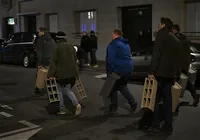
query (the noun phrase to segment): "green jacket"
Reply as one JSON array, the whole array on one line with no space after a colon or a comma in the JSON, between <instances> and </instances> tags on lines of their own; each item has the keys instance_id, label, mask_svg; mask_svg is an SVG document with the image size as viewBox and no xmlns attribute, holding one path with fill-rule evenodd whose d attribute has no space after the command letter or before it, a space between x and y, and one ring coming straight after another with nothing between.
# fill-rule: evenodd
<instances>
[{"instance_id":1,"label":"green jacket","mask_svg":"<svg viewBox=\"0 0 200 140\"><path fill-rule=\"evenodd\" d=\"M77 61L76 52L73 46L74 45L69 44L66 39L62 39L57 42L57 47L54 49L50 63L50 67L49 68L47 77L54 77L58 80L61 79L67 79L74 78L78 77L78 68Z\"/></svg>"}]
</instances>

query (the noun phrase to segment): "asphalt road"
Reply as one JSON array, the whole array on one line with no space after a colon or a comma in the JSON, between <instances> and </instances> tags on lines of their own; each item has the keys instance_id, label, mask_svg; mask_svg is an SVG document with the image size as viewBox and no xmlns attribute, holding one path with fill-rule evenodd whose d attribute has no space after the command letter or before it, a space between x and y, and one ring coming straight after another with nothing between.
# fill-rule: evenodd
<instances>
[{"instance_id":1,"label":"asphalt road","mask_svg":"<svg viewBox=\"0 0 200 140\"><path fill-rule=\"evenodd\" d=\"M64 140L68 139L73 140L174 140L181 139L183 140L200 139L200 112L199 107L184 106L180 108L179 116L174 118L174 131L173 135L169 137L153 136L148 136L143 132L138 130L138 122L141 117L140 102L142 94L142 85L134 84L129 84L129 88L139 103L138 110L135 114L130 114L128 110L129 108L121 94L119 100L120 106L119 111L119 115L113 116L105 116L102 111L97 110L103 105L101 97L98 94L103 84L104 80L93 77L102 73L97 71L96 72L88 71L82 73L81 78L85 88L88 98L82 101L84 108L80 117L75 117L70 114L63 116L58 116L50 115L46 112L45 107L48 102L47 97L37 97L33 96L33 92L35 81L35 69L27 69L15 66L1 65L0 70L0 140L28 140L26 139L35 140ZM190 95L186 93L184 99L188 101L192 101Z\"/></svg>"}]
</instances>

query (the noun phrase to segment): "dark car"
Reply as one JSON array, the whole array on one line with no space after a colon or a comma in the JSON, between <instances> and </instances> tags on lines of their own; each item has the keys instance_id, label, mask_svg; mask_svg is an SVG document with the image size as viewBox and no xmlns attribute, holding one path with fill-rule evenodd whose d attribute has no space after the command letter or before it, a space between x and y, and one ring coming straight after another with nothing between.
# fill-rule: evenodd
<instances>
[{"instance_id":1,"label":"dark car","mask_svg":"<svg viewBox=\"0 0 200 140\"><path fill-rule=\"evenodd\" d=\"M32 66L36 64L36 57L35 42L37 38L37 33L19 32L11 35L4 41L0 48L0 62L3 63L11 63L23 65L24 67L28 67ZM50 34L55 41L56 39L56 33L50 33Z\"/></svg>"},{"instance_id":2,"label":"dark car","mask_svg":"<svg viewBox=\"0 0 200 140\"><path fill-rule=\"evenodd\" d=\"M153 42L151 47L150 45L149 48L145 50L141 51L135 52L132 53L132 59L134 66L134 70L132 74L132 79L141 79L145 78L148 74L148 72L151 61L153 46ZM197 84L200 83L200 43L190 43L191 57L191 64L190 66L197 70L197 77L196 82Z\"/></svg>"}]
</instances>

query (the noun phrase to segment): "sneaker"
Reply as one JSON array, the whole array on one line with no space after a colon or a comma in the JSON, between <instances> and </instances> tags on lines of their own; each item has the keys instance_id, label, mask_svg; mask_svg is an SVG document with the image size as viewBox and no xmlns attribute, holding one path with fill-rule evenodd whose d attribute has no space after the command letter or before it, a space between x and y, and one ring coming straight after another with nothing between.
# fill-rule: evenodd
<instances>
[{"instance_id":1,"label":"sneaker","mask_svg":"<svg viewBox=\"0 0 200 140\"><path fill-rule=\"evenodd\" d=\"M146 132L153 133L157 133L161 131L162 130L158 127L150 127L150 128L146 130Z\"/></svg>"},{"instance_id":2,"label":"sneaker","mask_svg":"<svg viewBox=\"0 0 200 140\"><path fill-rule=\"evenodd\" d=\"M76 106L75 115L77 116L81 114L81 105L79 104L77 105Z\"/></svg>"},{"instance_id":3,"label":"sneaker","mask_svg":"<svg viewBox=\"0 0 200 140\"><path fill-rule=\"evenodd\" d=\"M57 111L57 115L65 115L67 113L63 111L59 111L58 113Z\"/></svg>"},{"instance_id":4,"label":"sneaker","mask_svg":"<svg viewBox=\"0 0 200 140\"><path fill-rule=\"evenodd\" d=\"M196 97L194 99L193 105L196 106L198 105L200 97L200 94L196 94Z\"/></svg>"},{"instance_id":5,"label":"sneaker","mask_svg":"<svg viewBox=\"0 0 200 140\"><path fill-rule=\"evenodd\" d=\"M39 96L43 96L43 93L41 89L37 88L35 88L34 93L35 95Z\"/></svg>"}]
</instances>

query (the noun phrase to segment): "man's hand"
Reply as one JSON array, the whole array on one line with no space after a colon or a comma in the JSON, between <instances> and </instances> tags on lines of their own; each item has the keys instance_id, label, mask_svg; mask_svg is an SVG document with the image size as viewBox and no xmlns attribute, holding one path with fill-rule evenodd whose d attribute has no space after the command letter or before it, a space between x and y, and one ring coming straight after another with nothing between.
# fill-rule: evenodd
<instances>
[{"instance_id":1,"label":"man's hand","mask_svg":"<svg viewBox=\"0 0 200 140\"><path fill-rule=\"evenodd\" d=\"M50 77L47 79L51 80L55 79L55 77Z\"/></svg>"},{"instance_id":2,"label":"man's hand","mask_svg":"<svg viewBox=\"0 0 200 140\"><path fill-rule=\"evenodd\" d=\"M42 65L40 65L39 64L38 69L43 69Z\"/></svg>"},{"instance_id":3,"label":"man's hand","mask_svg":"<svg viewBox=\"0 0 200 140\"><path fill-rule=\"evenodd\" d=\"M148 75L148 79L151 80L151 79L155 79L154 75Z\"/></svg>"}]
</instances>

